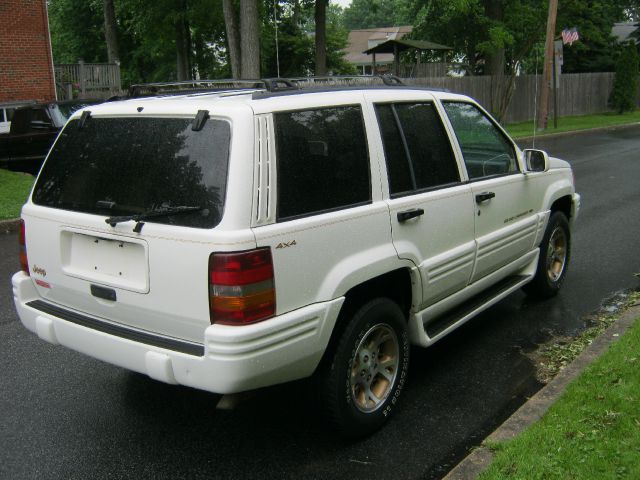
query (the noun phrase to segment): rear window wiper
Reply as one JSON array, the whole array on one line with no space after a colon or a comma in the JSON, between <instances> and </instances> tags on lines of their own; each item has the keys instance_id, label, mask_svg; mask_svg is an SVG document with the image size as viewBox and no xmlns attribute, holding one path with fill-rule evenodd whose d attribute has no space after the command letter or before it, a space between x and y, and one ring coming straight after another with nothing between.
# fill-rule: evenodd
<instances>
[{"instance_id":1,"label":"rear window wiper","mask_svg":"<svg viewBox=\"0 0 640 480\"><path fill-rule=\"evenodd\" d=\"M173 207L167 206L162 206L164 207L155 208L139 214L126 215L120 216L113 216L105 219L105 223L109 224L111 227L115 227L119 223L120 223L132 220L136 222L136 224L133 230L136 233L140 233L144 224L144 220L152 218L178 214L188 213L198 211L203 209L203 207L197 206L177 206Z\"/></svg>"}]
</instances>

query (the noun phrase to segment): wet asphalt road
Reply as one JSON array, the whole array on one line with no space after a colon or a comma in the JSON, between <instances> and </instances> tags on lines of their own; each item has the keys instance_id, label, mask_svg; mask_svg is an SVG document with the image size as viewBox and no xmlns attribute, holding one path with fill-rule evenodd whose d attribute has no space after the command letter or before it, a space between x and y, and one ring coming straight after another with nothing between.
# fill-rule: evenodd
<instances>
[{"instance_id":1,"label":"wet asphalt road","mask_svg":"<svg viewBox=\"0 0 640 480\"><path fill-rule=\"evenodd\" d=\"M439 478L541 386L534 378L534 368L524 353L554 335L574 334L584 327L584 318L614 292L639 285L632 273L640 271L640 127L615 131L584 134L539 142L537 146L572 162L583 206L574 235L573 261L561 296L546 302L531 302L518 291L429 350L412 350L410 379L399 410L384 430L363 441L350 443L337 439L314 413L312 392L306 381L265 390L230 412L214 410L217 396L184 388L165 385L39 340L21 326L13 309L10 276L18 268L16 236L0 234L0 479L166 478L377 478Z\"/></svg>"}]
</instances>

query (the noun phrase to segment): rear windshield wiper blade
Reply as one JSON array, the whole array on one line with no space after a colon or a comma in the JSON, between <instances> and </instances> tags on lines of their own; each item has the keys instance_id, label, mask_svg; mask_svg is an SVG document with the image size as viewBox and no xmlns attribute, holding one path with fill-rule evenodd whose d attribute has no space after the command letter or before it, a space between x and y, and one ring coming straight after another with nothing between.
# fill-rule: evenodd
<instances>
[{"instance_id":1,"label":"rear windshield wiper blade","mask_svg":"<svg viewBox=\"0 0 640 480\"><path fill-rule=\"evenodd\" d=\"M143 220L170 215L180 214L198 211L203 209L203 207L197 206L176 206L174 207L163 207L157 208L138 214L118 216L114 216L104 219L106 223L113 227L120 223L132 220L137 222L133 232L140 233L141 229L144 224Z\"/></svg>"}]
</instances>

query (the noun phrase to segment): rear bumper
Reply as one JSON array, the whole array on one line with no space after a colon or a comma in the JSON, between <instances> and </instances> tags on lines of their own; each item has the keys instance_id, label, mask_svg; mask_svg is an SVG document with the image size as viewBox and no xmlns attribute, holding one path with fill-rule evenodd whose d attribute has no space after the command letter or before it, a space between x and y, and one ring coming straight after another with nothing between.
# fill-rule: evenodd
<instances>
[{"instance_id":1,"label":"rear bumper","mask_svg":"<svg viewBox=\"0 0 640 480\"><path fill-rule=\"evenodd\" d=\"M327 345L344 298L311 305L257 324L239 327L212 325L203 330L203 344L196 344L130 328L41 301L30 277L19 271L12 278L15 307L23 325L42 339L54 344L60 344L103 361L148 375L152 378L171 384L179 384L222 394L239 392L302 378L312 374L320 360Z\"/></svg>"}]
</instances>

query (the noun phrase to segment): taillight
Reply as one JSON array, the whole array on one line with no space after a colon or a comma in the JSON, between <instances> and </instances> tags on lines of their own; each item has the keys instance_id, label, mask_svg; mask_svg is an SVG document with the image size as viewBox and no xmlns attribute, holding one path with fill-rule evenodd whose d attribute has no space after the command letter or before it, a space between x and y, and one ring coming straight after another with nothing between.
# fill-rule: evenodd
<instances>
[{"instance_id":1,"label":"taillight","mask_svg":"<svg viewBox=\"0 0 640 480\"><path fill-rule=\"evenodd\" d=\"M249 251L228 253L212 253L209 258L209 283L210 317L211 323L230 325L244 325L259 322L274 316L276 306L273 265L271 252L269 248L261 248Z\"/></svg>"},{"instance_id":2,"label":"taillight","mask_svg":"<svg viewBox=\"0 0 640 480\"><path fill-rule=\"evenodd\" d=\"M19 258L22 271L29 275L29 270L27 254L26 246L25 227L24 220L21 219L19 229Z\"/></svg>"}]
</instances>

